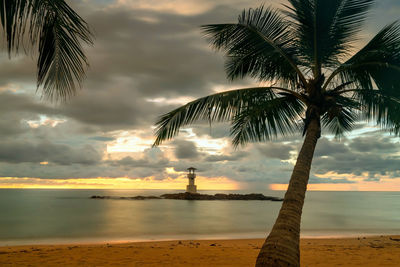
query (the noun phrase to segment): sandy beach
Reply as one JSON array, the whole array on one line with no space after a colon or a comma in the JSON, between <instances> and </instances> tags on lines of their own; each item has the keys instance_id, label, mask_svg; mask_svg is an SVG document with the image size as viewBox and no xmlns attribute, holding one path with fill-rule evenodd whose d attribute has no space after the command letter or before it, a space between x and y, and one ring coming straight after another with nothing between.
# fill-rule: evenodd
<instances>
[{"instance_id":1,"label":"sandy beach","mask_svg":"<svg viewBox=\"0 0 400 267\"><path fill-rule=\"evenodd\" d=\"M191 240L130 243L95 244L65 245L45 245L0 247L0 266L253 266L260 247L263 243L263 239L241 239L237 240ZM400 236L381 236L379 237L341 238L321 239L301 239L301 258L302 266L400 266Z\"/></svg>"}]
</instances>

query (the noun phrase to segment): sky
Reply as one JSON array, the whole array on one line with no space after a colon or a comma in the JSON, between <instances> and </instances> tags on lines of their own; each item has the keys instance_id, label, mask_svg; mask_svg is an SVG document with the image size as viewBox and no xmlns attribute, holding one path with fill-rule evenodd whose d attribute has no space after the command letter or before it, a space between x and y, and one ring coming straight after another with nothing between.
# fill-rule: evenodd
<instances>
[{"instance_id":1,"label":"sky","mask_svg":"<svg viewBox=\"0 0 400 267\"><path fill-rule=\"evenodd\" d=\"M280 7L284 0L264 1L227 0L72 0L67 2L88 22L96 37L94 46L85 48L90 64L84 85L77 95L65 103L51 103L42 99L40 92L36 92L35 67L35 56L17 55L10 60L3 49L0 58L0 188L98 188L121 189L184 189L187 182L186 169L192 165L198 169L196 182L199 189L264 191L269 190L283 190L288 182L302 139L301 134L277 139L264 143L252 143L234 150L229 137L229 124L214 124L210 127L205 123L200 122L183 129L177 137L156 148L151 147L154 140L154 124L158 116L196 98L220 91L259 85L257 81L248 79L231 82L226 79L223 54L212 50L198 27L204 24L235 22L243 8L257 7L262 4ZM311 172L309 190L400 190L400 139L389 135L370 125L360 122L352 133L338 140L324 132L318 143ZM378 0L356 45L361 48L382 27L400 18L400 2L396 0Z\"/></svg>"}]
</instances>

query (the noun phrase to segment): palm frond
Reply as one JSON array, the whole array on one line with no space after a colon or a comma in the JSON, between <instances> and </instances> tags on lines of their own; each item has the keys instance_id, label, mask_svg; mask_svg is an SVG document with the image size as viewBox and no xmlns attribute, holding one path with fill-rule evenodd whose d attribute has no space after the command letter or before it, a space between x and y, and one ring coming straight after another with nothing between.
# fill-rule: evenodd
<instances>
[{"instance_id":1,"label":"palm frond","mask_svg":"<svg viewBox=\"0 0 400 267\"><path fill-rule=\"evenodd\" d=\"M335 95L335 101L327 110L322 116L321 119L322 125L338 138L340 138L344 133L352 130L355 123L359 117L360 106L359 102L351 98L339 95Z\"/></svg>"},{"instance_id":2,"label":"palm frond","mask_svg":"<svg viewBox=\"0 0 400 267\"><path fill-rule=\"evenodd\" d=\"M213 122L230 121L244 110L248 109L250 107L263 105L278 97L273 91L274 87L258 87L256 88L250 88L234 90L219 93L200 98L189 103L161 116L156 123L156 139L154 143L154 147L160 144L165 140L170 139L179 133L179 129L184 126L195 122L201 120Z\"/></svg>"},{"instance_id":3,"label":"palm frond","mask_svg":"<svg viewBox=\"0 0 400 267\"><path fill-rule=\"evenodd\" d=\"M360 32L361 28L370 8L375 1L373 0L331 0L327 1L321 0L289 0L290 6L285 6L288 10L284 13L294 20L294 30L298 44L299 52L305 60L312 66L314 73L320 72L321 67L329 67L337 65L340 59L347 54L356 40L355 35Z\"/></svg>"},{"instance_id":4,"label":"palm frond","mask_svg":"<svg viewBox=\"0 0 400 267\"><path fill-rule=\"evenodd\" d=\"M359 101L361 109L360 118L375 122L381 127L389 130L397 134L400 134L400 92L399 88L400 80L400 24L396 22L385 27L362 49L347 61L340 66L337 70L333 72L324 87L328 86L330 81L334 80L335 76L339 76L337 79L344 84L356 85L356 89L347 89L345 86L335 91L338 93L352 92L354 101Z\"/></svg>"},{"instance_id":5,"label":"palm frond","mask_svg":"<svg viewBox=\"0 0 400 267\"><path fill-rule=\"evenodd\" d=\"M379 90L387 91L391 91L400 95L400 91L396 89L400 81L400 24L396 22L385 27L362 49L333 72L324 86L326 88L335 76L339 76L339 79L343 82L353 82L358 88L362 88L370 90L374 88L374 82Z\"/></svg>"},{"instance_id":6,"label":"palm frond","mask_svg":"<svg viewBox=\"0 0 400 267\"><path fill-rule=\"evenodd\" d=\"M244 10L240 16L237 24L224 24L206 25L202 26L203 31L213 47L225 51L227 56L226 69L228 78L233 79L238 78L242 78L248 75L261 80L277 80L292 84L296 82L298 76L304 85L306 81L298 66L299 62L296 56L296 50L293 44L293 38L291 38L287 22L275 9L261 7L254 9Z\"/></svg>"},{"instance_id":7,"label":"palm frond","mask_svg":"<svg viewBox=\"0 0 400 267\"><path fill-rule=\"evenodd\" d=\"M38 46L39 56L37 64L37 84L38 88L42 87L44 96L53 100L63 99L64 100L75 93L76 89L80 86L85 76L85 69L88 65L87 59L83 51L82 43L91 45L93 37L86 22L73 10L68 6L64 0L17 0L11 1L5 0L1 0L0 14L2 25L5 30L5 34L9 53L14 50L18 52L20 43L24 41L26 31L29 36L29 46Z\"/></svg>"},{"instance_id":8,"label":"palm frond","mask_svg":"<svg viewBox=\"0 0 400 267\"><path fill-rule=\"evenodd\" d=\"M13 50L18 51L20 41L24 32L27 19L32 10L32 4L29 2L34 2L35 0L31 1L25 0L12 0L14 1L6 0L0 0L0 19L1 23L7 43L7 50L10 55Z\"/></svg>"},{"instance_id":9,"label":"palm frond","mask_svg":"<svg viewBox=\"0 0 400 267\"><path fill-rule=\"evenodd\" d=\"M362 118L368 121L372 121L378 125L382 128L390 131L395 134L400 134L400 97L398 92L394 94L390 92L376 89L366 90L368 89L356 89L358 90L353 90L354 94L353 98L361 104L362 108Z\"/></svg>"},{"instance_id":10,"label":"palm frond","mask_svg":"<svg viewBox=\"0 0 400 267\"><path fill-rule=\"evenodd\" d=\"M232 142L235 147L246 144L251 141L266 141L279 135L285 135L299 131L300 127L299 123L305 107L301 101L292 95L288 94L283 94L283 96L273 98L262 103L249 106L245 109L242 109L232 120L231 134L233 138Z\"/></svg>"}]
</instances>

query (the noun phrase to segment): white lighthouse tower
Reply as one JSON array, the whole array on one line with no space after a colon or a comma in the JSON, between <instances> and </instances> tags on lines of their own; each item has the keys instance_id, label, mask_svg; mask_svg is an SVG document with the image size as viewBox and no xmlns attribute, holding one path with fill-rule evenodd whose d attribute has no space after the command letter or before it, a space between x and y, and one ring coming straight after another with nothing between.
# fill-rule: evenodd
<instances>
[{"instance_id":1,"label":"white lighthouse tower","mask_svg":"<svg viewBox=\"0 0 400 267\"><path fill-rule=\"evenodd\" d=\"M189 184L187 185L186 192L195 194L196 192L197 194L197 186L195 184L195 180L196 176L195 172L196 168L192 167L191 167L187 169L188 171L187 178L188 176Z\"/></svg>"}]
</instances>

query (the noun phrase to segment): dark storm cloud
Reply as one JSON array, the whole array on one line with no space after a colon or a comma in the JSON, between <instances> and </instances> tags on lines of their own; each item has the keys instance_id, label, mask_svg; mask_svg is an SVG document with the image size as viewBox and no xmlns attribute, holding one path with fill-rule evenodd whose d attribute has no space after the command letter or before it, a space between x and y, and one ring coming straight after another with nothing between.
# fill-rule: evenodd
<instances>
[{"instance_id":1,"label":"dark storm cloud","mask_svg":"<svg viewBox=\"0 0 400 267\"><path fill-rule=\"evenodd\" d=\"M351 181L347 179L343 178L336 179L328 178L323 178L313 177L311 176L309 180L309 183L312 184L322 184L326 183L333 184L344 184L342 183L349 184L356 183L355 181Z\"/></svg>"},{"instance_id":2,"label":"dark storm cloud","mask_svg":"<svg viewBox=\"0 0 400 267\"><path fill-rule=\"evenodd\" d=\"M349 153L349 148L342 142L329 141L329 140L325 138L321 138L318 142L315 150L314 157L331 156L340 155L344 155L348 153Z\"/></svg>"},{"instance_id":3,"label":"dark storm cloud","mask_svg":"<svg viewBox=\"0 0 400 267\"><path fill-rule=\"evenodd\" d=\"M73 99L59 110L66 116L72 118L84 124L99 127L100 130L105 131L109 131L133 128L137 128L150 120L149 118L153 117L151 110L158 110L151 103L147 103L130 93L118 89L114 91L117 96L111 98L110 93L98 92L95 96L91 96L89 92L82 94L79 98Z\"/></svg>"},{"instance_id":4,"label":"dark storm cloud","mask_svg":"<svg viewBox=\"0 0 400 267\"><path fill-rule=\"evenodd\" d=\"M89 77L103 81L111 78L124 76L135 81L135 87L145 96L164 97L174 95L202 95L210 91L213 83L225 83L221 56L213 56L213 52L207 49L206 41L201 37L199 26L207 21L207 16L202 17L166 14L148 11L138 10L107 9L98 11L90 15L87 19L92 27L96 32L97 44L90 57L93 66L93 71ZM145 16L153 18L155 22L148 22L138 19ZM212 11L217 16L223 15L218 11Z\"/></svg>"},{"instance_id":5,"label":"dark storm cloud","mask_svg":"<svg viewBox=\"0 0 400 267\"><path fill-rule=\"evenodd\" d=\"M361 152L374 152L386 154L396 152L400 151L399 150L400 143L398 142L392 142L393 138L388 137L384 137L370 136L369 137L359 138L355 139L354 141L350 143L349 148L354 151Z\"/></svg>"},{"instance_id":6,"label":"dark storm cloud","mask_svg":"<svg viewBox=\"0 0 400 267\"><path fill-rule=\"evenodd\" d=\"M22 117L18 114L10 114L7 116L1 116L0 114L0 136L3 138L15 137L29 130L28 127L24 127L21 122Z\"/></svg>"},{"instance_id":7,"label":"dark storm cloud","mask_svg":"<svg viewBox=\"0 0 400 267\"><path fill-rule=\"evenodd\" d=\"M194 142L183 140L176 140L172 143L175 147L174 154L179 159L194 159L198 158L200 154L198 151L196 146Z\"/></svg>"},{"instance_id":8,"label":"dark storm cloud","mask_svg":"<svg viewBox=\"0 0 400 267\"><path fill-rule=\"evenodd\" d=\"M132 167L145 167L149 166L150 162L148 159L133 159L132 157L128 156L121 159L122 160L114 161L113 163L114 165L118 165Z\"/></svg>"},{"instance_id":9,"label":"dark storm cloud","mask_svg":"<svg viewBox=\"0 0 400 267\"><path fill-rule=\"evenodd\" d=\"M208 162L212 162L231 161L238 161L244 158L249 155L249 153L245 151L239 151L226 155L225 154L219 155L210 155L205 157L204 160L204 161Z\"/></svg>"},{"instance_id":10,"label":"dark storm cloud","mask_svg":"<svg viewBox=\"0 0 400 267\"><path fill-rule=\"evenodd\" d=\"M191 159L187 159L185 160L181 160L173 162L172 161L170 166L174 168L175 171L182 172L187 172L187 168L190 167L195 167L197 170L198 175L202 175L207 176L208 172L207 171L211 170L215 165L209 162L204 162L196 160ZM221 172L220 171L219 176L223 176L225 174Z\"/></svg>"},{"instance_id":11,"label":"dark storm cloud","mask_svg":"<svg viewBox=\"0 0 400 267\"><path fill-rule=\"evenodd\" d=\"M315 173L326 173L331 171L336 172L340 174L349 174L360 175L365 172L367 172L370 174L379 174L384 175L397 176L400 169L400 157L386 157L378 156L371 154L352 154L345 157L316 158L313 162Z\"/></svg>"},{"instance_id":12,"label":"dark storm cloud","mask_svg":"<svg viewBox=\"0 0 400 267\"><path fill-rule=\"evenodd\" d=\"M109 167L107 168L113 167L112 171L106 172L108 177L138 177L140 178L152 176L158 179L162 179L166 178L164 175L164 169L169 166L170 161L166 158L152 159L147 157L141 158L135 158L128 156L118 160L104 162ZM100 175L104 176L104 173Z\"/></svg>"},{"instance_id":13,"label":"dark storm cloud","mask_svg":"<svg viewBox=\"0 0 400 267\"><path fill-rule=\"evenodd\" d=\"M20 152L17 156L19 161L18 165L7 156L7 162L0 161L1 176L6 177L33 177L45 179L60 179L79 178L108 177L112 178L123 177L143 178L152 176L156 179L163 179L167 177L165 173L165 167L169 166L169 161L160 149L148 149L139 155L136 153L118 160L101 160L94 151L93 147L86 146L78 148L74 147L66 148L66 146L51 149L47 149L42 144L42 148L34 152L37 154L33 157L30 154L21 159ZM64 148L63 154L59 153L59 156L52 156L52 160L49 160L49 165L42 165L37 162L37 158L51 158L45 156L51 153L57 153L59 148ZM73 153L81 154L81 161L67 162L68 157ZM28 152L33 150L27 145ZM60 157L66 158L60 161ZM74 158L80 158L75 155Z\"/></svg>"},{"instance_id":14,"label":"dark storm cloud","mask_svg":"<svg viewBox=\"0 0 400 267\"><path fill-rule=\"evenodd\" d=\"M295 150L295 146L282 143L272 143L271 141L271 143L260 145L257 148L260 153L265 156L269 158L275 158L283 160L287 160L290 159L290 152L294 150Z\"/></svg>"},{"instance_id":15,"label":"dark storm cloud","mask_svg":"<svg viewBox=\"0 0 400 267\"><path fill-rule=\"evenodd\" d=\"M57 110L51 107L46 106L46 104L42 103L38 103L31 98L31 97L24 94L18 94L12 93L8 91L0 92L0 115L8 112L11 113L24 112L42 114L55 115L60 113Z\"/></svg>"},{"instance_id":16,"label":"dark storm cloud","mask_svg":"<svg viewBox=\"0 0 400 267\"><path fill-rule=\"evenodd\" d=\"M106 161L106 163L112 166L118 166L126 168L147 168L159 171L161 169L167 167L170 161L165 157L163 152L157 148L150 149L146 149L142 154L143 156L138 158L134 156L128 156L121 158L123 159Z\"/></svg>"},{"instance_id":17,"label":"dark storm cloud","mask_svg":"<svg viewBox=\"0 0 400 267\"><path fill-rule=\"evenodd\" d=\"M80 164L91 165L99 163L101 159L101 155L93 147L86 145L78 149L69 147L69 146L61 144L54 144L46 142L35 144L28 142L9 141L0 143L0 162L17 163L29 162L33 163L48 162L63 165Z\"/></svg>"},{"instance_id":18,"label":"dark storm cloud","mask_svg":"<svg viewBox=\"0 0 400 267\"><path fill-rule=\"evenodd\" d=\"M230 134L230 127L229 123L212 123L211 127L210 127L209 122L205 122L200 122L193 126L193 132L197 134L195 135L201 136L205 135L210 137L214 139L219 138L224 138L229 136Z\"/></svg>"},{"instance_id":19,"label":"dark storm cloud","mask_svg":"<svg viewBox=\"0 0 400 267\"><path fill-rule=\"evenodd\" d=\"M94 137L90 137L89 139L103 142L114 141L115 139L114 137L96 136Z\"/></svg>"},{"instance_id":20,"label":"dark storm cloud","mask_svg":"<svg viewBox=\"0 0 400 267\"><path fill-rule=\"evenodd\" d=\"M40 114L53 116L57 116L58 112L54 109L45 105L45 104L35 102L32 98L24 94L15 94L8 91L0 92L0 136L4 138L15 138L19 135L31 131L30 127L26 123L27 120L35 120L39 119Z\"/></svg>"},{"instance_id":21,"label":"dark storm cloud","mask_svg":"<svg viewBox=\"0 0 400 267\"><path fill-rule=\"evenodd\" d=\"M400 144L398 139L384 137L376 135L365 137L361 137L350 139L345 142L330 141L326 139L322 139L318 144L313 162L313 172L321 174L329 172L336 172L340 174L349 174L360 175L366 172L372 177L376 174L387 175L394 177L398 176L400 169L400 158L397 154L400 149Z\"/></svg>"},{"instance_id":22,"label":"dark storm cloud","mask_svg":"<svg viewBox=\"0 0 400 267\"><path fill-rule=\"evenodd\" d=\"M13 56L12 60L10 60L7 54L3 49L2 53L0 52L0 87L10 84L14 84L22 82L23 83L28 83L35 84L36 73L35 64L31 57L29 57L22 55L17 56Z\"/></svg>"}]
</instances>

